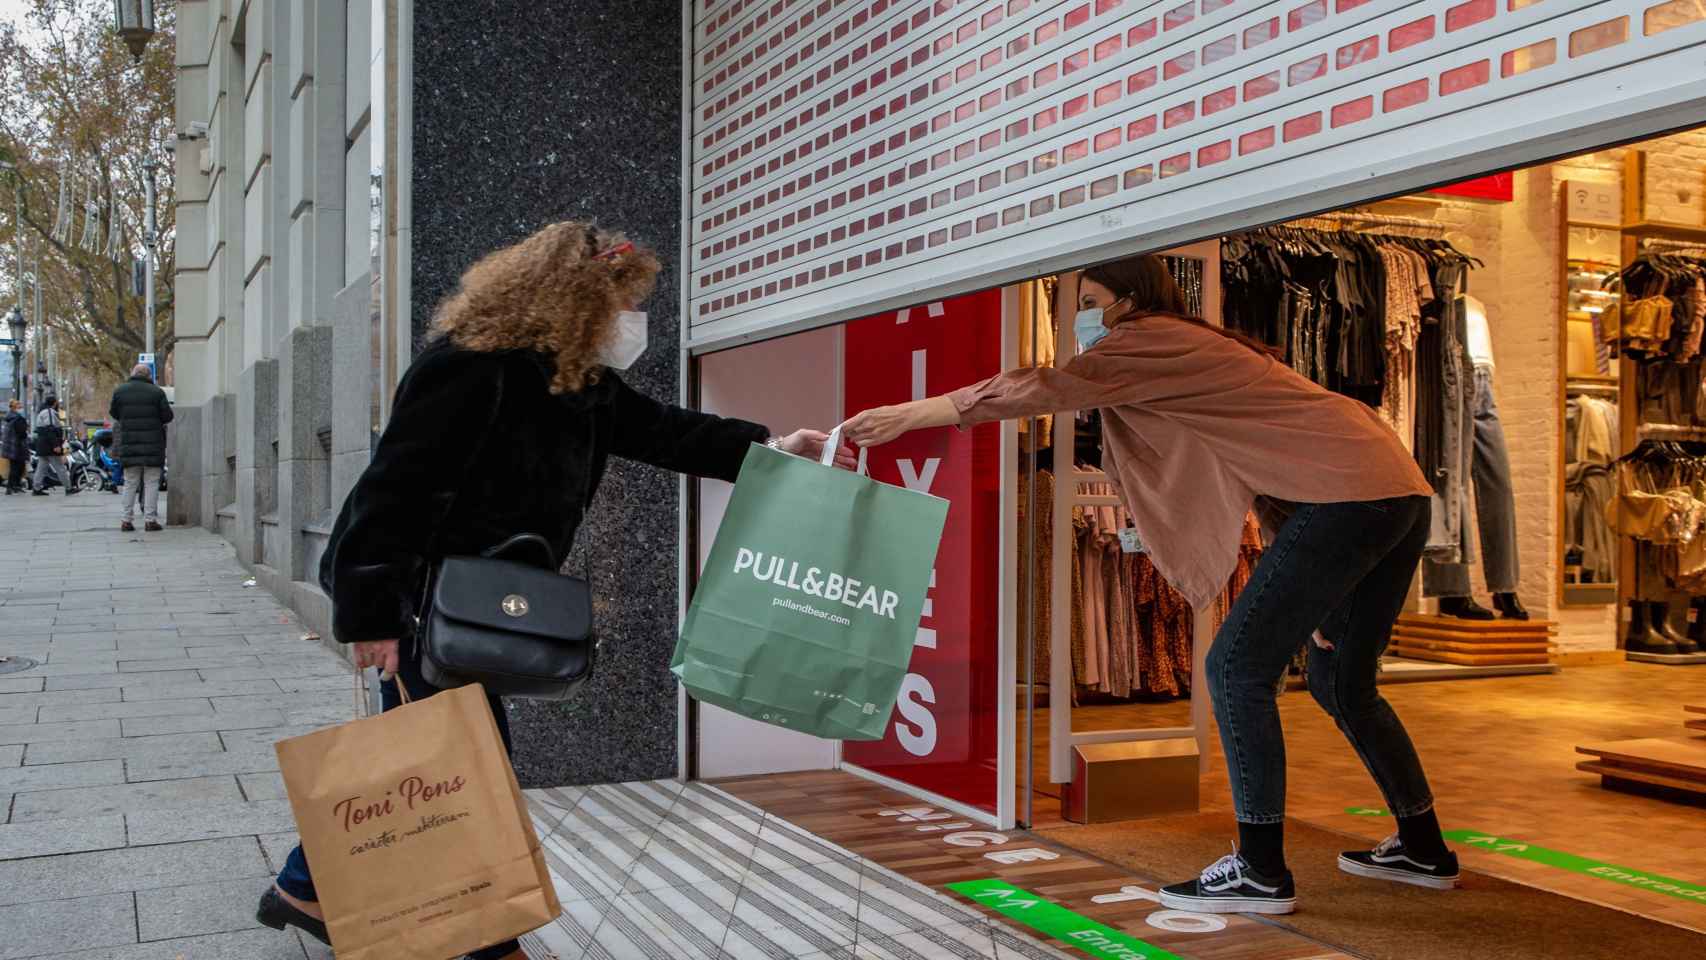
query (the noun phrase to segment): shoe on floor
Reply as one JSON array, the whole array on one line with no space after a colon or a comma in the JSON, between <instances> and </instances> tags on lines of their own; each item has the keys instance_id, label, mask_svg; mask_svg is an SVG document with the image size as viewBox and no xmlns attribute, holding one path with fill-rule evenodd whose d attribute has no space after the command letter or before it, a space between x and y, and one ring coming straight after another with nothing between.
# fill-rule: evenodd
<instances>
[{"instance_id":1,"label":"shoe on floor","mask_svg":"<svg viewBox=\"0 0 1706 960\"><path fill-rule=\"evenodd\" d=\"M1368 851L1353 851L1342 853L1339 858L1339 867L1343 872L1361 877L1386 880L1434 889L1452 889L1459 885L1460 869L1456 855L1448 851L1443 858L1435 859L1414 856L1406 852L1399 837L1395 834Z\"/></svg>"},{"instance_id":2,"label":"shoe on floor","mask_svg":"<svg viewBox=\"0 0 1706 960\"><path fill-rule=\"evenodd\" d=\"M1482 606L1471 597L1446 597L1439 600L1439 615L1474 621L1491 621L1497 618L1494 612Z\"/></svg>"},{"instance_id":3,"label":"shoe on floor","mask_svg":"<svg viewBox=\"0 0 1706 960\"><path fill-rule=\"evenodd\" d=\"M289 926L294 926L325 944L330 945L329 937L324 922L305 913L284 900L276 887L270 887L261 898L257 908L256 918L259 923L276 930L283 931Z\"/></svg>"},{"instance_id":4,"label":"shoe on floor","mask_svg":"<svg viewBox=\"0 0 1706 960\"><path fill-rule=\"evenodd\" d=\"M156 522L151 521L145 524L145 532L161 532L163 529L161 525Z\"/></svg>"},{"instance_id":5,"label":"shoe on floor","mask_svg":"<svg viewBox=\"0 0 1706 960\"><path fill-rule=\"evenodd\" d=\"M1293 878L1289 870L1281 877L1265 877L1256 872L1239 854L1233 853L1212 864L1195 880L1163 887L1160 892L1160 902L1165 908L1200 913L1226 913L1289 914L1295 910L1296 899Z\"/></svg>"},{"instance_id":6,"label":"shoe on floor","mask_svg":"<svg viewBox=\"0 0 1706 960\"><path fill-rule=\"evenodd\" d=\"M136 531L132 522L125 521L121 523L121 532L131 533Z\"/></svg>"},{"instance_id":7,"label":"shoe on floor","mask_svg":"<svg viewBox=\"0 0 1706 960\"><path fill-rule=\"evenodd\" d=\"M1515 593L1498 593L1493 595L1494 605L1503 619L1526 621L1530 619L1530 615Z\"/></svg>"},{"instance_id":8,"label":"shoe on floor","mask_svg":"<svg viewBox=\"0 0 1706 960\"><path fill-rule=\"evenodd\" d=\"M47 491L43 490L36 490L32 492L32 496L36 496L41 497L49 495Z\"/></svg>"}]
</instances>

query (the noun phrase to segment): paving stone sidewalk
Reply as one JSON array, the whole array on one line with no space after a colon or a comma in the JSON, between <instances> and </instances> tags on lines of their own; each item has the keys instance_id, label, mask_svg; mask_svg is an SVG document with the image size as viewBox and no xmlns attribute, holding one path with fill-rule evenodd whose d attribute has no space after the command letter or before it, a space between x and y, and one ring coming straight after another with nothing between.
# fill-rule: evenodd
<instances>
[{"instance_id":1,"label":"paving stone sidewalk","mask_svg":"<svg viewBox=\"0 0 1706 960\"><path fill-rule=\"evenodd\" d=\"M293 615L259 587L244 587L247 577L226 542L199 528L128 534L118 531L119 497L86 492L75 497L0 497L0 656L28 657L40 665L0 677L0 960L317 960L331 956L322 946L256 926L253 907L296 837L271 743L353 716L350 666L305 634Z\"/></svg>"}]
</instances>

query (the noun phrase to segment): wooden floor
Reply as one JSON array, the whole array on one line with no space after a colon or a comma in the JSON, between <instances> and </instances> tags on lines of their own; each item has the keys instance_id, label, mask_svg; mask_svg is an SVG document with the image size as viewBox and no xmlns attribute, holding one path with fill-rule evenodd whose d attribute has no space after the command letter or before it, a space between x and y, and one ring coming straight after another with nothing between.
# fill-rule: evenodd
<instances>
[{"instance_id":1,"label":"wooden floor","mask_svg":"<svg viewBox=\"0 0 1706 960\"><path fill-rule=\"evenodd\" d=\"M1706 807L1605 790L1596 776L1576 770L1576 744L1683 735L1683 704L1700 704L1706 668L1629 664L1572 668L1554 675L1390 685L1381 689L1408 726L1430 776L1441 821L1447 829L1471 829L1696 884L1706 881ZM1238 960L1314 960L1345 955L1254 919L1232 917L1226 930L1188 935L1153 929L1144 919L1156 909L1148 900L1096 905L1090 898L1117 892L1128 883L1154 889L1154 882L1014 831L1002 850L1034 846L1055 853L1055 859L1007 867L984 858L985 849L948 846L928 823L908 825L880 812L917 804L902 794L838 773L807 773L727 781L718 786L843 846L934 888L958 880L997 876L1182 956ZM1382 798L1341 735L1305 692L1292 691L1280 698L1288 749L1289 813L1299 819L1374 841L1393 831L1391 819L1349 815L1346 808L1383 806ZM1467 868L1706 933L1706 906L1495 853L1459 848ZM1202 792L1204 812L1231 810L1223 759L1213 750L1206 759ZM1058 801L1035 795L1037 822L1058 822ZM1037 767L1046 780L1046 752Z\"/></svg>"},{"instance_id":2,"label":"wooden floor","mask_svg":"<svg viewBox=\"0 0 1706 960\"><path fill-rule=\"evenodd\" d=\"M1430 778L1445 829L1474 829L1697 884L1706 882L1706 807L1604 790L1597 775L1577 771L1577 744L1684 735L1682 705L1699 702L1706 687L1706 668L1627 664L1570 668L1553 675L1389 685L1381 689L1406 724ZM1305 692L1290 692L1280 698L1288 752L1289 813L1308 822L1377 840L1393 830L1391 820L1347 815L1346 807L1383 805L1382 797L1341 735ZM1462 852L1466 867L1706 932L1706 906L1476 849ZM1204 811L1231 810L1223 759L1213 750L1202 787Z\"/></svg>"},{"instance_id":3,"label":"wooden floor","mask_svg":"<svg viewBox=\"0 0 1706 960\"><path fill-rule=\"evenodd\" d=\"M778 775L718 781L714 785L812 833L936 890L958 881L998 878L1182 957L1211 960L1353 960L1349 955L1257 919L1226 916L1224 929L1180 933L1151 926L1149 919L1158 912L1155 902L1144 898L1097 905L1092 898L1121 894L1122 888L1138 885L1152 892L1156 886L1151 878L1143 878L1017 831L1002 836L1006 843L981 833L985 846L955 846L944 841L939 822L905 823L895 814L918 803L905 795L837 771ZM1043 850L1036 861L1007 865L988 859L986 853ZM1034 937L1035 932L1013 924Z\"/></svg>"}]
</instances>

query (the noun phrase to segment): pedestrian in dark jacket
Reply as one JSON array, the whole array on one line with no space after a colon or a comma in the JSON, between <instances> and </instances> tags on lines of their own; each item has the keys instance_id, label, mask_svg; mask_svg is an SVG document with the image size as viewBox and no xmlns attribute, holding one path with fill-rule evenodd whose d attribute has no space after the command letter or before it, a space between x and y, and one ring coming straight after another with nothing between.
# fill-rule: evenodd
<instances>
[{"instance_id":1,"label":"pedestrian in dark jacket","mask_svg":"<svg viewBox=\"0 0 1706 960\"><path fill-rule=\"evenodd\" d=\"M116 454L125 476L121 530L132 533L137 501L145 497L145 530L156 533L162 529L158 521L158 495L162 469L164 465L167 437L166 425L173 420L173 410L164 391L153 382L152 371L148 365L140 364L134 368L130 379L114 391L108 414L117 426Z\"/></svg>"},{"instance_id":2,"label":"pedestrian in dark jacket","mask_svg":"<svg viewBox=\"0 0 1706 960\"><path fill-rule=\"evenodd\" d=\"M646 344L646 317L635 308L652 288L661 266L652 252L578 222L561 222L480 260L463 276L460 289L437 309L434 342L416 358L403 378L376 453L342 508L320 567L320 581L332 600L335 639L352 645L357 667L379 666L420 699L438 692L424 680L415 651L413 621L427 569L446 556L479 553L524 532L543 536L558 558L567 555L611 457L733 482L752 444L766 443L794 455L819 457L829 437L809 430L773 437L767 427L667 405L628 387L617 374L638 359ZM290 852L276 884L262 899L257 919L277 930L291 924L324 941L326 933L308 863L300 847ZM527 960L513 939L468 954L468 960ZM493 696L494 719L507 747L509 740L506 712ZM395 684L384 684L385 709L401 704ZM844 448L835 459L845 467L855 462Z\"/></svg>"},{"instance_id":3,"label":"pedestrian in dark jacket","mask_svg":"<svg viewBox=\"0 0 1706 960\"><path fill-rule=\"evenodd\" d=\"M0 426L0 459L5 459L9 465L5 487L6 495L10 496L21 492L28 461L30 428L28 418L22 413L20 400L12 399L8 401L8 411Z\"/></svg>"}]
</instances>

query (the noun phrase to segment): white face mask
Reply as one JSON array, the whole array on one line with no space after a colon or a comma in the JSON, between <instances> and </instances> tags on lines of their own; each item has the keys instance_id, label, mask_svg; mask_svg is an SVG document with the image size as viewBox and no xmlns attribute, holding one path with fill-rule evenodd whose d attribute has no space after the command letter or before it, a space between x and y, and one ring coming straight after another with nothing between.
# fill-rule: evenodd
<instances>
[{"instance_id":1,"label":"white face mask","mask_svg":"<svg viewBox=\"0 0 1706 960\"><path fill-rule=\"evenodd\" d=\"M648 344L647 329L648 319L646 313L635 311L620 311L617 315L616 329L610 342L604 347L599 359L606 367L617 370L625 370L632 366L644 352Z\"/></svg>"}]
</instances>

